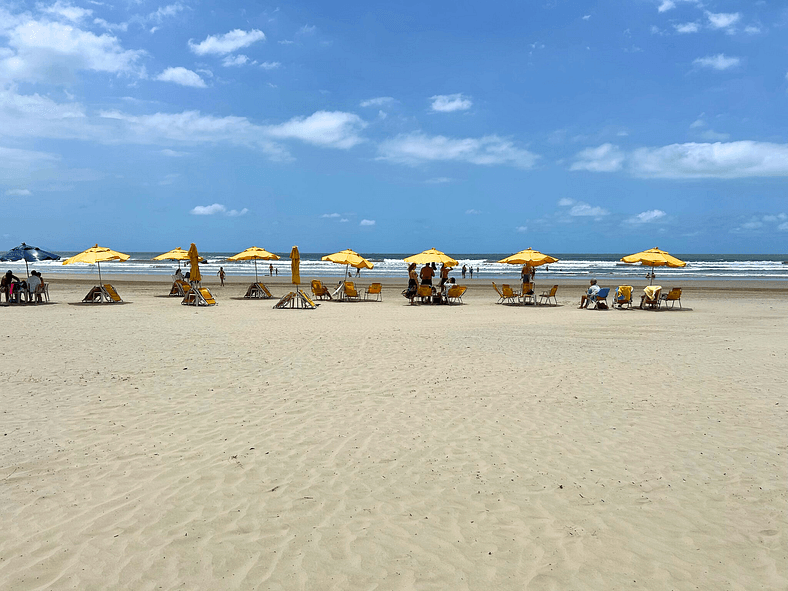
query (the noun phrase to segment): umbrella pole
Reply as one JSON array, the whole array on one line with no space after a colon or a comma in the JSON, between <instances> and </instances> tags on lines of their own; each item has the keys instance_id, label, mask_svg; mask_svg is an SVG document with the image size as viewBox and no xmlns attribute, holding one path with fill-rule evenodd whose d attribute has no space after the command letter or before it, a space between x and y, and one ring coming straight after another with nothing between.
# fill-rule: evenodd
<instances>
[{"instance_id":1,"label":"umbrella pole","mask_svg":"<svg viewBox=\"0 0 788 591\"><path fill-rule=\"evenodd\" d=\"M258 276L257 263L257 259L254 259L255 271L255 282L258 283L259 281Z\"/></svg>"},{"instance_id":2,"label":"umbrella pole","mask_svg":"<svg viewBox=\"0 0 788 591\"><path fill-rule=\"evenodd\" d=\"M100 263L101 262L97 261L97 264L99 276L99 284L100 286L102 282L101 278L100 269Z\"/></svg>"},{"instance_id":3,"label":"umbrella pole","mask_svg":"<svg viewBox=\"0 0 788 591\"><path fill-rule=\"evenodd\" d=\"M29 268L27 259L25 259L26 267L27 279L29 280L30 275L29 272Z\"/></svg>"}]
</instances>

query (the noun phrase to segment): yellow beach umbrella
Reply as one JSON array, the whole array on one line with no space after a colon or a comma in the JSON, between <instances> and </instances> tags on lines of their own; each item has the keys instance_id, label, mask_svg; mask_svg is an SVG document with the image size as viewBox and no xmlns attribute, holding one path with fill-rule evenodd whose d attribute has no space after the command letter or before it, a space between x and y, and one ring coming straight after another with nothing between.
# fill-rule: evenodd
<instances>
[{"instance_id":1,"label":"yellow beach umbrella","mask_svg":"<svg viewBox=\"0 0 788 591\"><path fill-rule=\"evenodd\" d=\"M453 267L458 265L457 261L444 253L433 248L411 256L404 259L406 263L426 264L433 263L439 263L444 264L448 267Z\"/></svg>"},{"instance_id":2,"label":"yellow beach umbrella","mask_svg":"<svg viewBox=\"0 0 788 591\"><path fill-rule=\"evenodd\" d=\"M626 263L641 263L643 266L656 267L666 266L671 267L684 267L687 263L677 258L672 256L668 253L657 248L647 250L624 257L620 260ZM650 273L651 283L653 283L653 272Z\"/></svg>"},{"instance_id":3,"label":"yellow beach umbrella","mask_svg":"<svg viewBox=\"0 0 788 591\"><path fill-rule=\"evenodd\" d=\"M179 247L172 250L157 256L151 260L174 260L178 261L178 265L180 269L180 261L189 260L189 252ZM200 257L200 262L204 262L204 258Z\"/></svg>"},{"instance_id":4,"label":"yellow beach umbrella","mask_svg":"<svg viewBox=\"0 0 788 591\"><path fill-rule=\"evenodd\" d=\"M498 261L498 263L502 263L516 265L527 265L533 267L539 266L545 264L557 263L558 259L529 248Z\"/></svg>"},{"instance_id":5,"label":"yellow beach umbrella","mask_svg":"<svg viewBox=\"0 0 788 591\"><path fill-rule=\"evenodd\" d=\"M265 249L253 246L239 253L228 258L229 261L254 260L255 269L255 280L258 281L257 260L278 260L281 258L273 253L269 252Z\"/></svg>"},{"instance_id":6,"label":"yellow beach umbrella","mask_svg":"<svg viewBox=\"0 0 788 591\"><path fill-rule=\"evenodd\" d=\"M199 262L201 258L199 255L195 244L192 242L190 248L188 252L190 263L190 269L189 278L190 282L201 282L201 275L199 267Z\"/></svg>"},{"instance_id":7,"label":"yellow beach umbrella","mask_svg":"<svg viewBox=\"0 0 788 591\"><path fill-rule=\"evenodd\" d=\"M95 246L88 249L63 261L63 265L78 263L95 264L98 266L99 278L99 282L101 285L100 262L115 261L125 261L129 259L130 255L118 252L105 247L99 247L97 243Z\"/></svg>"},{"instance_id":8,"label":"yellow beach umbrella","mask_svg":"<svg viewBox=\"0 0 788 591\"><path fill-rule=\"evenodd\" d=\"M291 250L290 256L291 262L291 272L292 276L291 281L293 284L300 285L300 257L299 252L297 246L293 246Z\"/></svg>"},{"instance_id":9,"label":"yellow beach umbrella","mask_svg":"<svg viewBox=\"0 0 788 591\"><path fill-rule=\"evenodd\" d=\"M345 274L346 276L348 267L372 269L375 266L370 261L362 257L357 253L351 249L347 249L342 251L321 257L321 260L346 265L346 270Z\"/></svg>"}]
</instances>

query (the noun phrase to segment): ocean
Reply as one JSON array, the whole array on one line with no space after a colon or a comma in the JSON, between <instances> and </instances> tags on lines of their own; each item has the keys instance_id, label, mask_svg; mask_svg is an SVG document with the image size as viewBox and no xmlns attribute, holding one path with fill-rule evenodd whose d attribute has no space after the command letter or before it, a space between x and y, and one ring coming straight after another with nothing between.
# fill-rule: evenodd
<instances>
[{"instance_id":1,"label":"ocean","mask_svg":"<svg viewBox=\"0 0 788 591\"><path fill-rule=\"evenodd\" d=\"M699 280L788 280L788 255L741 255L675 254L679 258L688 262L685 268L655 268L656 278L664 277L676 282L684 278ZM549 253L560 262L536 268L538 281L563 278L583 279L592 277L621 280L644 278L647 269L638 265L631 265L620 262L620 258L626 254L585 254L573 253L561 254ZM512 253L494 253L460 254L450 253L459 263L459 267L452 271L452 276L459 277L462 265L473 266L475 278L510 279L519 277L520 266L500 264L496 262ZM159 252L131 252L129 261L101 263L101 271L106 273L135 275L142 274L170 276L178 266L176 261L151 261ZM407 278L407 266L402 259L414 253L362 253L375 264L373 269L361 271L361 278ZM200 252L207 261L199 266L204 276L216 275L221 265L229 276L254 274L254 261L228 262L226 258L236 253L212 252ZM342 266L320 260L326 253L301 253L301 276L306 277L341 277L346 269ZM31 264L30 269L40 270L45 276L65 273L91 275L97 272L95 265L77 264L65 266L58 260ZM272 262L281 275L290 275L289 253L278 253L282 260ZM11 269L17 275L25 273L25 262L1 263L3 270ZM259 275L268 275L268 261L258 261ZM63 259L78 253L62 252Z\"/></svg>"}]
</instances>

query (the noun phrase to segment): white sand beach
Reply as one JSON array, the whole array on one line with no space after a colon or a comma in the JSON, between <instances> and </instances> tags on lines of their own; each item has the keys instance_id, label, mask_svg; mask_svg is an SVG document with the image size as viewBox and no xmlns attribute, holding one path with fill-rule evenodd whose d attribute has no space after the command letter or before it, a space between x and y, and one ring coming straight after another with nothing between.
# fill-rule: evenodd
<instances>
[{"instance_id":1,"label":"white sand beach","mask_svg":"<svg viewBox=\"0 0 788 591\"><path fill-rule=\"evenodd\" d=\"M77 589L463 590L788 589L788 395L788 288L781 284L698 283L684 287L682 311L577 310L581 286L561 285L557 307L501 306L488 281L472 281L462 306L410 306L399 294L405 281L387 282L382 303L322 303L316 311L274 310L271 301L239 300L247 283L235 276L225 288L210 285L220 305L209 308L182 307L164 278L111 278L127 305L76 305L92 282L57 278L49 289L55 305L2 307L0 471L0 588L12 590ZM285 292L287 277L269 285L276 296Z\"/></svg>"}]
</instances>

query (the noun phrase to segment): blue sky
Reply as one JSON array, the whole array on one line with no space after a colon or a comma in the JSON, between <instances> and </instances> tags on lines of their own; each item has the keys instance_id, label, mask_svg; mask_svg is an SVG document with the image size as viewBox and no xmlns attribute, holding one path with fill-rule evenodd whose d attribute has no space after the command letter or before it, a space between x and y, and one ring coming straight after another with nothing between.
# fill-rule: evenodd
<instances>
[{"instance_id":1,"label":"blue sky","mask_svg":"<svg viewBox=\"0 0 788 591\"><path fill-rule=\"evenodd\" d=\"M433 246L448 252L513 252L530 246L549 252L628 252L657 246L678 253L788 252L788 6L780 2L660 0L497 2L324 2L264 3L59 0L39 2L5 2L0 9L0 191L5 249L22 241L61 250L80 250L97 242L116 249L161 251L195 242L201 250L239 251L252 245L285 252L295 243L304 251L414 252Z\"/></svg>"}]
</instances>

